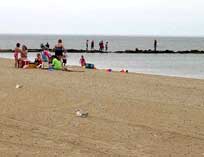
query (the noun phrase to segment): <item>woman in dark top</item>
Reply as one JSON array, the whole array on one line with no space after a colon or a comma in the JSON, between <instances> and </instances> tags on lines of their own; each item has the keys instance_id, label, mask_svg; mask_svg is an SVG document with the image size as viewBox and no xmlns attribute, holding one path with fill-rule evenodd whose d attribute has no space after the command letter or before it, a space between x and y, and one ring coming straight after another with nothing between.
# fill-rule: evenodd
<instances>
[{"instance_id":1,"label":"woman in dark top","mask_svg":"<svg viewBox=\"0 0 204 157\"><path fill-rule=\"evenodd\" d=\"M59 39L57 44L56 44L54 49L55 51L55 55L56 57L61 56L62 58L63 55L64 49L65 51L63 43L61 39Z\"/></svg>"}]
</instances>

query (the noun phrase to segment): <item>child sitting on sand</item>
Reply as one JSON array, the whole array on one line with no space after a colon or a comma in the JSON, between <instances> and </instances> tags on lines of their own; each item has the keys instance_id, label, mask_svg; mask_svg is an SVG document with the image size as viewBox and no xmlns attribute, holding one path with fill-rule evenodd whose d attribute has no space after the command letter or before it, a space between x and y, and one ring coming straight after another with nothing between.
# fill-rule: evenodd
<instances>
[{"instance_id":1,"label":"child sitting on sand","mask_svg":"<svg viewBox=\"0 0 204 157\"><path fill-rule=\"evenodd\" d=\"M21 53L20 44L21 43L17 43L16 46L14 53L15 64L15 68L18 68L19 66L18 62L19 58L19 53Z\"/></svg>"},{"instance_id":2,"label":"child sitting on sand","mask_svg":"<svg viewBox=\"0 0 204 157\"><path fill-rule=\"evenodd\" d=\"M42 52L42 58L43 62L50 62L51 58L51 55L48 49L49 48L44 48Z\"/></svg>"},{"instance_id":3,"label":"child sitting on sand","mask_svg":"<svg viewBox=\"0 0 204 157\"><path fill-rule=\"evenodd\" d=\"M35 64L37 68L41 68L42 66L42 62L41 53L40 55L38 52L37 57L35 60Z\"/></svg>"},{"instance_id":4,"label":"child sitting on sand","mask_svg":"<svg viewBox=\"0 0 204 157\"><path fill-rule=\"evenodd\" d=\"M86 65L86 61L83 55L82 54L80 61L81 67L87 66Z\"/></svg>"},{"instance_id":5,"label":"child sitting on sand","mask_svg":"<svg viewBox=\"0 0 204 157\"><path fill-rule=\"evenodd\" d=\"M73 70L69 70L68 68L62 66L61 58L63 57L59 56L57 57L55 57L52 61L52 68L55 70L59 70L71 72Z\"/></svg>"},{"instance_id":6,"label":"child sitting on sand","mask_svg":"<svg viewBox=\"0 0 204 157\"><path fill-rule=\"evenodd\" d=\"M63 68L62 69L61 57L59 56L60 57L55 57L52 61L52 65L54 70L62 70Z\"/></svg>"}]
</instances>

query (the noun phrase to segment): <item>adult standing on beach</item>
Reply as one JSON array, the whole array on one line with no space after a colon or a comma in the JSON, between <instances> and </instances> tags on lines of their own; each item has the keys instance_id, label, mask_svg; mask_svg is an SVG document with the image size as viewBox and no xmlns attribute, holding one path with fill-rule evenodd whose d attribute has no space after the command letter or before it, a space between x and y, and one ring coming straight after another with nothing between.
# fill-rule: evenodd
<instances>
[{"instance_id":1,"label":"adult standing on beach","mask_svg":"<svg viewBox=\"0 0 204 157\"><path fill-rule=\"evenodd\" d=\"M20 43L17 43L16 46L14 53L15 65L16 68L20 67L19 66L18 62L19 64L19 54L21 54L22 50L20 48L21 44L20 46Z\"/></svg>"},{"instance_id":2,"label":"adult standing on beach","mask_svg":"<svg viewBox=\"0 0 204 157\"><path fill-rule=\"evenodd\" d=\"M23 45L22 48L21 54L21 58L22 60L26 60L27 58L28 49L27 46Z\"/></svg>"},{"instance_id":3,"label":"adult standing on beach","mask_svg":"<svg viewBox=\"0 0 204 157\"><path fill-rule=\"evenodd\" d=\"M55 55L56 57L61 56L62 58L63 54L63 53L65 49L63 44L62 39L59 39L57 44L56 44L54 49L55 53Z\"/></svg>"},{"instance_id":4,"label":"adult standing on beach","mask_svg":"<svg viewBox=\"0 0 204 157\"><path fill-rule=\"evenodd\" d=\"M94 50L94 40L92 40L91 45L91 50Z\"/></svg>"},{"instance_id":5,"label":"adult standing on beach","mask_svg":"<svg viewBox=\"0 0 204 157\"><path fill-rule=\"evenodd\" d=\"M28 48L24 45L23 44L22 49L20 57L21 57L19 60L19 66L20 68L24 68L28 67L29 62L27 58Z\"/></svg>"},{"instance_id":6,"label":"adult standing on beach","mask_svg":"<svg viewBox=\"0 0 204 157\"><path fill-rule=\"evenodd\" d=\"M158 44L156 39L155 41L154 39L154 50L156 53L157 49L157 44Z\"/></svg>"}]
</instances>

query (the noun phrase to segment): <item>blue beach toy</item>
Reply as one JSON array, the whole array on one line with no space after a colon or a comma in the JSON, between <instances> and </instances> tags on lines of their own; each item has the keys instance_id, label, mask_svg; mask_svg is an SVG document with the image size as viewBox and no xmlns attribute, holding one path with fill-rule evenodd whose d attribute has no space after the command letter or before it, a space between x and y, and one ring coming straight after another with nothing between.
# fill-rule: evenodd
<instances>
[{"instance_id":1,"label":"blue beach toy","mask_svg":"<svg viewBox=\"0 0 204 157\"><path fill-rule=\"evenodd\" d=\"M54 70L52 66L50 65L48 69L48 71L53 71Z\"/></svg>"},{"instance_id":2,"label":"blue beach toy","mask_svg":"<svg viewBox=\"0 0 204 157\"><path fill-rule=\"evenodd\" d=\"M85 67L88 69L94 69L95 67L95 65L93 64L87 63Z\"/></svg>"}]
</instances>

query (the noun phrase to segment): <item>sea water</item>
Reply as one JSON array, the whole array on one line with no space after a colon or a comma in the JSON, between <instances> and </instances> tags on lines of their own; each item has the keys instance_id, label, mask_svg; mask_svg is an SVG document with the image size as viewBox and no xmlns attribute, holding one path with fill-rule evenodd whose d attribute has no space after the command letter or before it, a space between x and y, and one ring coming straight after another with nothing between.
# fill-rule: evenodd
<instances>
[{"instance_id":1,"label":"sea water","mask_svg":"<svg viewBox=\"0 0 204 157\"><path fill-rule=\"evenodd\" d=\"M122 69L126 69L131 72L153 74L172 76L186 77L195 78L199 78L204 79L204 54L117 54L113 53L105 54L92 54L68 53L68 65L79 65L79 60L81 55L83 55L88 63L93 63L97 68L102 69L111 69L119 71ZM134 50L135 48L144 49L153 49L153 43L155 39L158 41L158 50L165 50L167 49L172 50L192 50L190 49L204 50L204 38L192 37L147 37L125 36L91 36L57 35L0 35L0 49L14 49L17 42L24 44L29 48L40 48L40 44L42 43L46 44L48 42L52 48L56 44L58 39L60 38L64 41L65 48L85 49L86 40L95 40L95 48L98 49L98 43L100 40L109 41L109 50L113 51L122 50ZM13 54L9 53L0 53L0 57L9 58L13 58ZM32 62L36 56L36 53L29 53L28 56Z\"/></svg>"},{"instance_id":2,"label":"sea water","mask_svg":"<svg viewBox=\"0 0 204 157\"><path fill-rule=\"evenodd\" d=\"M113 70L119 71L122 69L126 69L130 72L161 75L170 76L174 76L191 78L195 78L204 79L204 54L117 54L113 53L107 54L91 54L83 53L85 54L75 53L68 53L68 65L80 65L79 62L81 55L84 55L85 59L86 59L87 63L94 63L97 68L102 69L107 69L111 68ZM0 57L7 58L13 58L13 53L0 53ZM28 57L32 62L36 56L36 53L29 53Z\"/></svg>"},{"instance_id":3,"label":"sea water","mask_svg":"<svg viewBox=\"0 0 204 157\"><path fill-rule=\"evenodd\" d=\"M85 49L86 47L86 40L89 40L89 49L91 40L95 40L95 49L99 49L99 41L103 40L105 44L105 42L109 42L109 49L110 51L127 50L135 50L136 48L143 49L153 49L154 41L155 40L159 41L158 42L158 50L196 50L204 50L204 38L198 37L149 37L145 36L141 37L133 36L91 36L57 35L0 35L0 49L8 49L15 48L16 43L18 42L22 44L24 44L29 48L33 48L35 49L40 48L40 44L42 43L46 44L47 42L50 44L51 48L53 48L59 38L63 40L66 49Z\"/></svg>"}]
</instances>

